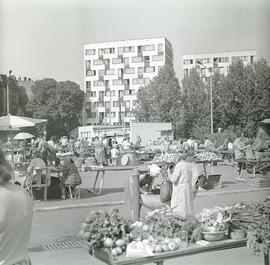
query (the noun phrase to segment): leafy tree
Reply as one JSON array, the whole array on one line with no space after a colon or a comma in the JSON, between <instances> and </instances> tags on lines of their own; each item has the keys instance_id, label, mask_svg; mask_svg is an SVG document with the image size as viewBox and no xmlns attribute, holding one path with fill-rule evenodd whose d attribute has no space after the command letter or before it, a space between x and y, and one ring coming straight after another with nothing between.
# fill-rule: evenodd
<instances>
[{"instance_id":1,"label":"leafy tree","mask_svg":"<svg viewBox=\"0 0 270 265\"><path fill-rule=\"evenodd\" d=\"M200 139L205 135L210 133L210 101L209 88L203 82L195 68L192 68L189 75L182 80L183 91L182 92L182 100L184 108L184 116L183 137L188 137L193 136Z\"/></svg>"},{"instance_id":2,"label":"leafy tree","mask_svg":"<svg viewBox=\"0 0 270 265\"><path fill-rule=\"evenodd\" d=\"M136 118L140 121L144 121L148 122L153 121L172 122L175 134L177 134L180 128L182 119L181 118L182 113L181 98L181 92L178 79L176 78L174 70L170 66L165 66L159 71L158 76L154 77L152 81L145 87L141 87L137 95L138 103L137 107L135 111Z\"/></svg>"},{"instance_id":3,"label":"leafy tree","mask_svg":"<svg viewBox=\"0 0 270 265\"><path fill-rule=\"evenodd\" d=\"M84 98L84 92L80 90L79 86L75 82L69 81L64 81L58 82L53 79L48 78L36 81L32 87L33 96L31 100L28 105L28 111L36 118L44 118L48 120L47 128L48 136L52 136L53 135L57 136L68 135L72 129L76 128L79 124L79 116L83 106Z\"/></svg>"},{"instance_id":4,"label":"leafy tree","mask_svg":"<svg viewBox=\"0 0 270 265\"><path fill-rule=\"evenodd\" d=\"M265 59L262 59L251 65L244 66L242 61L237 61L230 66L228 76L220 80L220 82L216 82L213 90L214 96L214 123L215 127L227 128L229 125L242 127L240 128L250 136L255 136L258 122L266 118L270 118L270 67Z\"/></svg>"}]
</instances>

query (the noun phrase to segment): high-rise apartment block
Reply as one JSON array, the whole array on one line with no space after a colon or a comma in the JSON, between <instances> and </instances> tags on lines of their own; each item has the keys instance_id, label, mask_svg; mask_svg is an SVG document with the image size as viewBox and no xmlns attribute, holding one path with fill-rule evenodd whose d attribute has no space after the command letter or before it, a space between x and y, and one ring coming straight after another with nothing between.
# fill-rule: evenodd
<instances>
[{"instance_id":1,"label":"high-rise apartment block","mask_svg":"<svg viewBox=\"0 0 270 265\"><path fill-rule=\"evenodd\" d=\"M232 51L220 52L202 53L186 55L182 55L182 77L188 76L191 69L195 67L199 72L201 77L206 81L208 80L213 72L218 72L220 75L227 76L230 65L237 60L242 60L245 65L249 63L253 63L257 56L256 51L250 50L252 51ZM203 66L197 63L199 62L205 66Z\"/></svg>"},{"instance_id":2,"label":"high-rise apartment block","mask_svg":"<svg viewBox=\"0 0 270 265\"><path fill-rule=\"evenodd\" d=\"M157 75L159 70L166 64L173 66L173 51L170 42L164 37L154 38L133 40L95 43L84 45L84 90L86 94L86 124L108 124L115 125L124 124L128 125L129 122L135 120L133 111L137 103L137 93L140 87L146 85Z\"/></svg>"}]
</instances>

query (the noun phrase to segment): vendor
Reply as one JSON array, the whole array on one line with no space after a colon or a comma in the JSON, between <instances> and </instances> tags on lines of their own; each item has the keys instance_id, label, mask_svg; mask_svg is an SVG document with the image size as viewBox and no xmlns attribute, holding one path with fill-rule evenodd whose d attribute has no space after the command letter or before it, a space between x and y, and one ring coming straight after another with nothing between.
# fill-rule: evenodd
<instances>
[{"instance_id":1,"label":"vendor","mask_svg":"<svg viewBox=\"0 0 270 265\"><path fill-rule=\"evenodd\" d=\"M122 143L122 147L121 145L122 150L126 152L131 151L132 145L130 142L130 138L128 136L126 139L125 137Z\"/></svg>"},{"instance_id":2,"label":"vendor","mask_svg":"<svg viewBox=\"0 0 270 265\"><path fill-rule=\"evenodd\" d=\"M245 151L248 146L245 145L243 134L240 132L238 132L237 135L236 139L235 139L233 144L234 150L234 155L235 159L239 159L240 160L245 158ZM244 180L241 173L243 168L244 164L243 162L238 162L237 164L237 168L239 175L237 179L236 177L236 181L244 181Z\"/></svg>"},{"instance_id":3,"label":"vendor","mask_svg":"<svg viewBox=\"0 0 270 265\"><path fill-rule=\"evenodd\" d=\"M173 171L173 172L169 171L169 178L173 184L173 188L171 202L171 207L174 212L185 218L193 213L193 198L194 200L193 192L193 188L197 180L196 175L198 178L198 173L195 162L194 149L189 148L186 153L184 159L178 162Z\"/></svg>"},{"instance_id":4,"label":"vendor","mask_svg":"<svg viewBox=\"0 0 270 265\"><path fill-rule=\"evenodd\" d=\"M205 138L204 146L206 151L212 151L213 149L213 143L208 139L210 138L206 137Z\"/></svg>"}]
</instances>

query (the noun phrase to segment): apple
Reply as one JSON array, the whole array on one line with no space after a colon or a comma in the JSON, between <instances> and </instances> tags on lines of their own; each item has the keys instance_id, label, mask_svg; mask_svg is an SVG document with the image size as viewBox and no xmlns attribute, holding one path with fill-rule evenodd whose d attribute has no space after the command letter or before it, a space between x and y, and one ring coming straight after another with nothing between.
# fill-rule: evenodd
<instances>
[{"instance_id":1,"label":"apple","mask_svg":"<svg viewBox=\"0 0 270 265\"><path fill-rule=\"evenodd\" d=\"M122 250L121 247L117 247L115 248L116 250L118 255L121 255L122 254Z\"/></svg>"},{"instance_id":2,"label":"apple","mask_svg":"<svg viewBox=\"0 0 270 265\"><path fill-rule=\"evenodd\" d=\"M158 246L157 244L154 251L157 253L161 253L163 250L163 249L162 245L158 244Z\"/></svg>"},{"instance_id":3,"label":"apple","mask_svg":"<svg viewBox=\"0 0 270 265\"><path fill-rule=\"evenodd\" d=\"M118 241L117 239L115 243L117 247L121 247L125 245L125 240L121 239L118 239Z\"/></svg>"},{"instance_id":4,"label":"apple","mask_svg":"<svg viewBox=\"0 0 270 265\"><path fill-rule=\"evenodd\" d=\"M111 251L111 252L113 256L117 256L118 254L118 252L116 248L113 248Z\"/></svg>"},{"instance_id":5,"label":"apple","mask_svg":"<svg viewBox=\"0 0 270 265\"><path fill-rule=\"evenodd\" d=\"M110 238L105 238L104 241L104 246L108 248L111 248L112 247L114 243L112 239Z\"/></svg>"}]
</instances>

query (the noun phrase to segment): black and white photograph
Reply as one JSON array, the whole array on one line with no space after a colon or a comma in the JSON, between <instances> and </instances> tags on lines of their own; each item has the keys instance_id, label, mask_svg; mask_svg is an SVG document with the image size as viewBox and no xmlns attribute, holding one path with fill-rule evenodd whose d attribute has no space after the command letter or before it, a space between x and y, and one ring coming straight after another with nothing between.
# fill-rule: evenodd
<instances>
[{"instance_id":1,"label":"black and white photograph","mask_svg":"<svg viewBox=\"0 0 270 265\"><path fill-rule=\"evenodd\" d=\"M0 0L0 265L180 265L270 265L269 253L270 249L270 0Z\"/></svg>"}]
</instances>

